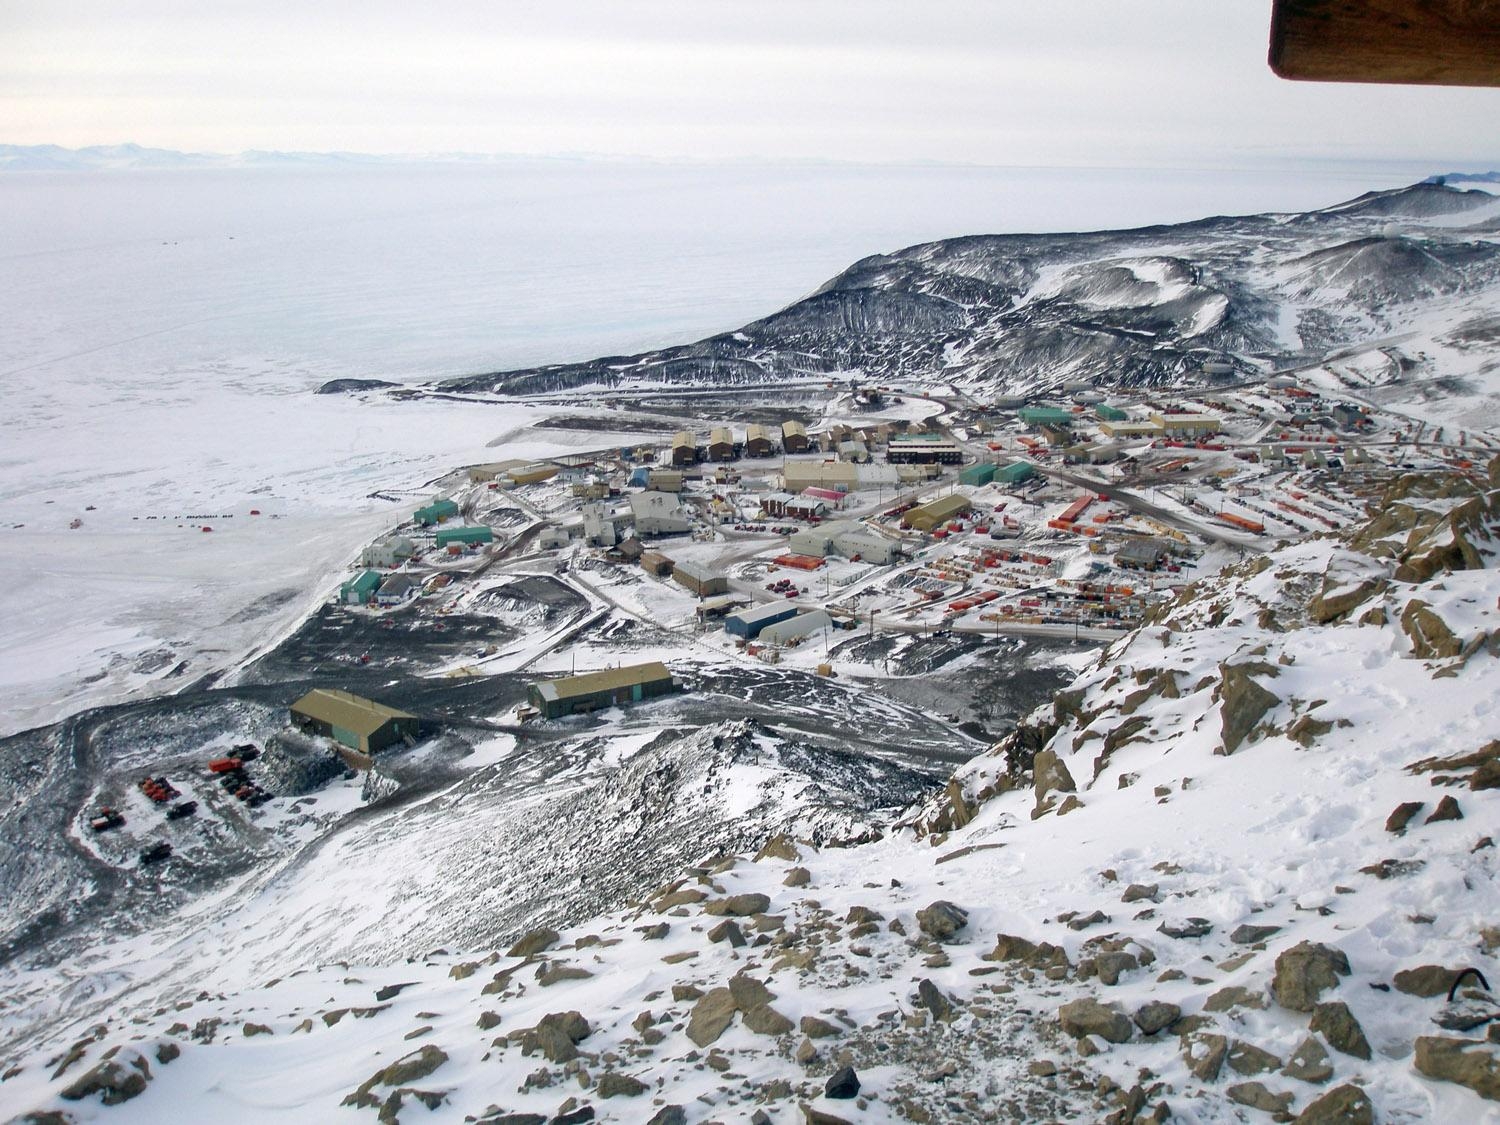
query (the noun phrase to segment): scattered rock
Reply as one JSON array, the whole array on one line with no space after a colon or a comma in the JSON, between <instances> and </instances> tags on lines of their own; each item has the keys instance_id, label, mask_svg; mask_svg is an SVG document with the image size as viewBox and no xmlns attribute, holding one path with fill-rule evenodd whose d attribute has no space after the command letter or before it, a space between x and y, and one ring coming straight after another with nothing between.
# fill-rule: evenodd
<instances>
[{"instance_id":1,"label":"scattered rock","mask_svg":"<svg viewBox=\"0 0 1500 1125\"><path fill-rule=\"evenodd\" d=\"M775 997L763 982L743 972L732 977L728 986L736 1007L742 1012L769 1004Z\"/></svg>"},{"instance_id":2,"label":"scattered rock","mask_svg":"<svg viewBox=\"0 0 1500 1125\"><path fill-rule=\"evenodd\" d=\"M1076 931L1081 931L1094 925L1102 924L1110 922L1111 918L1098 909L1086 915L1079 915L1071 918L1066 923L1069 929Z\"/></svg>"},{"instance_id":3,"label":"scattered rock","mask_svg":"<svg viewBox=\"0 0 1500 1125\"><path fill-rule=\"evenodd\" d=\"M663 1107L654 1115L650 1118L646 1125L686 1125L686 1113L682 1106L675 1105L668 1105Z\"/></svg>"},{"instance_id":4,"label":"scattered rock","mask_svg":"<svg viewBox=\"0 0 1500 1125\"><path fill-rule=\"evenodd\" d=\"M557 931L544 927L530 931L511 946L507 952L507 956L525 958L533 956L550 948L561 938Z\"/></svg>"},{"instance_id":5,"label":"scattered rock","mask_svg":"<svg viewBox=\"0 0 1500 1125\"><path fill-rule=\"evenodd\" d=\"M953 1003L943 991L928 978L923 978L918 985L918 1005L931 1013L934 1019L943 1022L950 1022L957 1016Z\"/></svg>"},{"instance_id":6,"label":"scattered rock","mask_svg":"<svg viewBox=\"0 0 1500 1125\"><path fill-rule=\"evenodd\" d=\"M708 931L707 936L712 943L727 942L733 948L743 948L746 944L746 939L738 924L732 919L727 918Z\"/></svg>"},{"instance_id":7,"label":"scattered rock","mask_svg":"<svg viewBox=\"0 0 1500 1125\"><path fill-rule=\"evenodd\" d=\"M1315 1008L1323 991L1337 987L1340 976L1348 976L1351 971L1347 957L1340 951L1321 944L1304 941L1284 951L1277 957L1271 988L1274 997L1281 1006L1293 1011L1310 1012Z\"/></svg>"},{"instance_id":8,"label":"scattered rock","mask_svg":"<svg viewBox=\"0 0 1500 1125\"><path fill-rule=\"evenodd\" d=\"M1157 1034L1177 1021L1182 1015L1180 1006L1168 1002L1152 1001L1139 1008L1133 1016L1133 1021L1143 1034L1150 1036Z\"/></svg>"},{"instance_id":9,"label":"scattered rock","mask_svg":"<svg viewBox=\"0 0 1500 1125\"><path fill-rule=\"evenodd\" d=\"M537 1049L551 1062L560 1064L568 1062L578 1057L576 1045L591 1033L591 1028L587 1020L577 1011L546 1014L532 1030L524 1034L522 1041L523 1051L528 1054Z\"/></svg>"},{"instance_id":10,"label":"scattered rock","mask_svg":"<svg viewBox=\"0 0 1500 1125\"><path fill-rule=\"evenodd\" d=\"M758 893L735 894L710 902L704 909L705 913L717 916L725 916L746 917L768 911L770 906L770 900L768 896Z\"/></svg>"},{"instance_id":11,"label":"scattered rock","mask_svg":"<svg viewBox=\"0 0 1500 1125\"><path fill-rule=\"evenodd\" d=\"M648 1092L650 1088L646 1083L634 1077L614 1072L607 1072L600 1076L594 1091L602 1100L614 1097L636 1097Z\"/></svg>"},{"instance_id":12,"label":"scattered rock","mask_svg":"<svg viewBox=\"0 0 1500 1125\"><path fill-rule=\"evenodd\" d=\"M686 888L666 894L655 901L655 910L659 913L665 913L675 908L699 903L704 901L708 896L706 892L692 888Z\"/></svg>"},{"instance_id":13,"label":"scattered rock","mask_svg":"<svg viewBox=\"0 0 1500 1125\"><path fill-rule=\"evenodd\" d=\"M377 990L375 994L376 1003L381 1003L393 999L406 989L414 986L415 982L403 982L385 986Z\"/></svg>"},{"instance_id":14,"label":"scattered rock","mask_svg":"<svg viewBox=\"0 0 1500 1125\"><path fill-rule=\"evenodd\" d=\"M817 1016L808 1015L802 1017L799 1024L799 1028L804 1035L814 1039L835 1037L840 1034L839 1029L831 1023Z\"/></svg>"},{"instance_id":15,"label":"scattered rock","mask_svg":"<svg viewBox=\"0 0 1500 1125\"><path fill-rule=\"evenodd\" d=\"M1231 1045L1226 1058L1228 1066L1237 1073L1244 1076L1252 1076L1278 1070L1282 1065L1282 1060L1270 1052L1250 1043L1236 1040Z\"/></svg>"},{"instance_id":16,"label":"scattered rock","mask_svg":"<svg viewBox=\"0 0 1500 1125\"><path fill-rule=\"evenodd\" d=\"M491 1030L500 1024L501 1020L499 1014L493 1011L488 1010L481 1013L476 1022L480 1030L486 1031Z\"/></svg>"},{"instance_id":17,"label":"scattered rock","mask_svg":"<svg viewBox=\"0 0 1500 1125\"><path fill-rule=\"evenodd\" d=\"M840 1068L828 1079L824 1089L825 1096L834 1099L853 1099L858 1095L861 1085L857 1074L853 1067L847 1065Z\"/></svg>"},{"instance_id":18,"label":"scattered rock","mask_svg":"<svg viewBox=\"0 0 1500 1125\"><path fill-rule=\"evenodd\" d=\"M1374 1107L1367 1095L1357 1086L1346 1084L1332 1089L1308 1105L1295 1119L1296 1125L1374 1125Z\"/></svg>"},{"instance_id":19,"label":"scattered rock","mask_svg":"<svg viewBox=\"0 0 1500 1125\"><path fill-rule=\"evenodd\" d=\"M657 923L636 928L635 932L641 934L644 941L662 940L666 937L670 929L669 923L665 922Z\"/></svg>"},{"instance_id":20,"label":"scattered rock","mask_svg":"<svg viewBox=\"0 0 1500 1125\"><path fill-rule=\"evenodd\" d=\"M1457 802L1451 795L1445 795L1441 799L1433 813L1425 819L1424 824L1463 819L1463 815Z\"/></svg>"},{"instance_id":21,"label":"scattered rock","mask_svg":"<svg viewBox=\"0 0 1500 1125\"><path fill-rule=\"evenodd\" d=\"M804 1037L794 1052L794 1059L802 1065L806 1065L816 1059L818 1054L817 1049L809 1038Z\"/></svg>"},{"instance_id":22,"label":"scattered rock","mask_svg":"<svg viewBox=\"0 0 1500 1125\"><path fill-rule=\"evenodd\" d=\"M1309 1030L1321 1033L1331 1046L1342 1053L1367 1061L1372 1058L1371 1048L1359 1023L1345 1003L1341 1001L1319 1003L1314 1009Z\"/></svg>"},{"instance_id":23,"label":"scattered rock","mask_svg":"<svg viewBox=\"0 0 1500 1125\"><path fill-rule=\"evenodd\" d=\"M1261 674L1275 670L1264 664L1220 665L1221 680L1218 694L1221 701L1221 754L1232 755L1266 714L1279 705L1281 699L1252 679L1252 673Z\"/></svg>"},{"instance_id":24,"label":"scattered rock","mask_svg":"<svg viewBox=\"0 0 1500 1125\"><path fill-rule=\"evenodd\" d=\"M1056 792L1071 793L1076 792L1076 783L1067 767L1054 751L1043 750L1036 754L1032 764L1035 790L1035 807L1032 813L1033 820L1051 809L1049 795Z\"/></svg>"},{"instance_id":25,"label":"scattered rock","mask_svg":"<svg viewBox=\"0 0 1500 1125\"><path fill-rule=\"evenodd\" d=\"M1246 923L1239 926L1231 933L1230 938L1231 942L1242 945L1250 945L1262 942L1281 931L1283 927L1276 925L1254 925Z\"/></svg>"},{"instance_id":26,"label":"scattered rock","mask_svg":"<svg viewBox=\"0 0 1500 1125\"><path fill-rule=\"evenodd\" d=\"M967 926L968 914L964 909L944 900L938 900L918 912L916 916L921 932L940 942L950 942L956 933Z\"/></svg>"},{"instance_id":27,"label":"scattered rock","mask_svg":"<svg viewBox=\"0 0 1500 1125\"><path fill-rule=\"evenodd\" d=\"M1309 1083L1320 1085L1327 1082L1334 1075L1334 1069L1330 1062L1327 1052L1315 1038L1310 1036L1305 1038L1293 1053L1289 1061L1281 1072L1285 1076Z\"/></svg>"},{"instance_id":28,"label":"scattered rock","mask_svg":"<svg viewBox=\"0 0 1500 1125\"><path fill-rule=\"evenodd\" d=\"M1182 1043L1182 1060L1194 1077L1203 1082L1211 1082L1217 1079L1228 1052L1230 1042L1222 1035L1209 1032L1200 1032L1184 1037Z\"/></svg>"},{"instance_id":29,"label":"scattered rock","mask_svg":"<svg viewBox=\"0 0 1500 1125\"><path fill-rule=\"evenodd\" d=\"M1415 801L1402 803L1395 808L1385 822L1385 831L1398 835L1404 835L1409 823L1424 806L1424 802Z\"/></svg>"},{"instance_id":30,"label":"scattered rock","mask_svg":"<svg viewBox=\"0 0 1500 1125\"><path fill-rule=\"evenodd\" d=\"M1227 986L1210 995L1204 1003L1203 1010L1207 1012L1219 1013L1231 1011L1236 1008L1249 1008L1262 1011L1268 1006L1264 994L1260 991L1241 986Z\"/></svg>"},{"instance_id":31,"label":"scattered rock","mask_svg":"<svg viewBox=\"0 0 1500 1125\"><path fill-rule=\"evenodd\" d=\"M795 1026L791 1020L774 1009L767 1003L742 1011L742 1020L746 1028L757 1034L774 1037L786 1034L794 1030Z\"/></svg>"},{"instance_id":32,"label":"scattered rock","mask_svg":"<svg viewBox=\"0 0 1500 1125\"><path fill-rule=\"evenodd\" d=\"M1145 900L1155 902L1159 900L1159 884L1130 884L1121 897L1121 901L1127 904Z\"/></svg>"},{"instance_id":33,"label":"scattered rock","mask_svg":"<svg viewBox=\"0 0 1500 1125\"><path fill-rule=\"evenodd\" d=\"M565 981L587 979L593 975L589 970L562 964L554 963L546 966L538 972L536 978L540 986L549 987Z\"/></svg>"},{"instance_id":34,"label":"scattered rock","mask_svg":"<svg viewBox=\"0 0 1500 1125\"><path fill-rule=\"evenodd\" d=\"M1171 938L1178 939L1186 939L1204 937L1213 931L1213 924L1206 919L1195 917L1191 917L1182 922L1163 922L1157 927L1157 931Z\"/></svg>"},{"instance_id":35,"label":"scattered rock","mask_svg":"<svg viewBox=\"0 0 1500 1125\"><path fill-rule=\"evenodd\" d=\"M699 1047L706 1047L717 1040L731 1022L737 1008L730 988L713 988L697 1001L690 1015L687 1031L688 1038Z\"/></svg>"},{"instance_id":36,"label":"scattered rock","mask_svg":"<svg viewBox=\"0 0 1500 1125\"><path fill-rule=\"evenodd\" d=\"M1489 1100L1500 1100L1500 1060L1491 1046L1481 1041L1424 1035L1416 1040L1414 1065L1418 1072L1430 1078L1462 1085Z\"/></svg>"},{"instance_id":37,"label":"scattered rock","mask_svg":"<svg viewBox=\"0 0 1500 1125\"><path fill-rule=\"evenodd\" d=\"M1077 1039L1094 1034L1113 1043L1128 1042L1132 1034L1132 1021L1119 1011L1089 998L1082 998L1063 1004L1059 1010L1059 1021L1063 1031Z\"/></svg>"},{"instance_id":38,"label":"scattered rock","mask_svg":"<svg viewBox=\"0 0 1500 1125\"><path fill-rule=\"evenodd\" d=\"M1295 1098L1291 1092L1274 1093L1259 1082L1251 1081L1228 1086L1225 1092L1230 1101L1272 1114L1286 1114Z\"/></svg>"},{"instance_id":39,"label":"scattered rock","mask_svg":"<svg viewBox=\"0 0 1500 1125\"><path fill-rule=\"evenodd\" d=\"M138 1056L128 1065L117 1059L108 1059L92 1067L60 1092L61 1098L71 1101L79 1101L98 1093L104 1105L113 1106L128 1101L144 1092L150 1078L149 1068L144 1059Z\"/></svg>"},{"instance_id":40,"label":"scattered rock","mask_svg":"<svg viewBox=\"0 0 1500 1125\"><path fill-rule=\"evenodd\" d=\"M801 1103L799 1107L802 1114L804 1125L853 1125L847 1119L815 1108L805 1103Z\"/></svg>"},{"instance_id":41,"label":"scattered rock","mask_svg":"<svg viewBox=\"0 0 1500 1125\"><path fill-rule=\"evenodd\" d=\"M787 873L783 881L783 886L795 888L809 885L811 878L809 870L804 867L793 867Z\"/></svg>"},{"instance_id":42,"label":"scattered rock","mask_svg":"<svg viewBox=\"0 0 1500 1125\"><path fill-rule=\"evenodd\" d=\"M246 1038L262 1035L269 1035L273 1034L272 1029L268 1026L264 1024L260 1024L246 1021L242 1028L242 1036Z\"/></svg>"},{"instance_id":43,"label":"scattered rock","mask_svg":"<svg viewBox=\"0 0 1500 1125\"><path fill-rule=\"evenodd\" d=\"M1134 954L1122 951L1100 953L1095 959L1096 971L1101 982L1108 986L1117 985L1122 974L1139 968L1139 960Z\"/></svg>"},{"instance_id":44,"label":"scattered rock","mask_svg":"<svg viewBox=\"0 0 1500 1125\"><path fill-rule=\"evenodd\" d=\"M801 858L801 854L794 841L791 837L783 833L778 833L770 838L761 848L754 857L754 862L760 862L769 858L779 859L791 862Z\"/></svg>"}]
</instances>

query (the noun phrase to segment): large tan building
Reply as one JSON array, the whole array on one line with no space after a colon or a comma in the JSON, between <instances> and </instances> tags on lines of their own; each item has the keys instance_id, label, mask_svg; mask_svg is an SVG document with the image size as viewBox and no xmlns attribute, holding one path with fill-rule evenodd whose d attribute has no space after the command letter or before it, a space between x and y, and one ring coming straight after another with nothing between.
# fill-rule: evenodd
<instances>
[{"instance_id":1,"label":"large tan building","mask_svg":"<svg viewBox=\"0 0 1500 1125\"><path fill-rule=\"evenodd\" d=\"M747 427L745 447L746 455L750 457L770 457L774 448L770 432L767 426L760 424L752 424Z\"/></svg>"},{"instance_id":2,"label":"large tan building","mask_svg":"<svg viewBox=\"0 0 1500 1125\"><path fill-rule=\"evenodd\" d=\"M417 738L419 723L415 716L342 690L320 688L308 692L291 705L290 712L292 723L302 729L331 738L348 748L367 757L397 741Z\"/></svg>"},{"instance_id":3,"label":"large tan building","mask_svg":"<svg viewBox=\"0 0 1500 1125\"><path fill-rule=\"evenodd\" d=\"M729 461L734 459L735 455L733 438L730 430L726 428L715 428L711 432L708 448L708 458L713 461Z\"/></svg>"},{"instance_id":4,"label":"large tan building","mask_svg":"<svg viewBox=\"0 0 1500 1125\"><path fill-rule=\"evenodd\" d=\"M1196 438L1210 436L1222 430L1222 419L1211 415L1184 413L1154 413L1150 417L1164 436L1175 438Z\"/></svg>"},{"instance_id":5,"label":"large tan building","mask_svg":"<svg viewBox=\"0 0 1500 1125\"><path fill-rule=\"evenodd\" d=\"M673 435L670 447L670 460L673 465L690 465L696 463L697 459L696 439L690 431L680 431Z\"/></svg>"},{"instance_id":6,"label":"large tan building","mask_svg":"<svg viewBox=\"0 0 1500 1125\"><path fill-rule=\"evenodd\" d=\"M781 427L783 449L786 454L796 454L806 452L809 446L809 441L805 426L799 422L789 420L783 422Z\"/></svg>"},{"instance_id":7,"label":"large tan building","mask_svg":"<svg viewBox=\"0 0 1500 1125\"><path fill-rule=\"evenodd\" d=\"M967 514L973 508L967 497L957 494L952 494L911 509L902 518L902 526L919 531L929 532L949 521Z\"/></svg>"}]
</instances>

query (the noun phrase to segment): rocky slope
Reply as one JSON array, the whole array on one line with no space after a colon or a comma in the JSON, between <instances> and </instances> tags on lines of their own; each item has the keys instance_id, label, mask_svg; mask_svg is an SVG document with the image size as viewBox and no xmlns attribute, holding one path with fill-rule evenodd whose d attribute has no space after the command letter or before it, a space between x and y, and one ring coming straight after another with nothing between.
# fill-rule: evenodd
<instances>
[{"instance_id":1,"label":"rocky slope","mask_svg":"<svg viewBox=\"0 0 1500 1125\"><path fill-rule=\"evenodd\" d=\"M17 1053L0 1088L3 1104L39 1120L155 1121L177 1113L235 1119L535 1122L1145 1120L1500 1121L1500 1006L1471 967L1490 977L1500 933L1493 833L1500 783L1500 459L1483 475L1410 475L1393 479L1361 528L1278 549L1205 580L1113 647L1004 743L961 770L944 792L879 839L816 841L795 825L752 851L743 835L710 839L667 820L661 834L697 861L586 925L537 929L512 946L429 954L383 967L284 963L276 978L110 1013ZM733 723L688 757L723 748L741 765L765 734Z\"/></svg>"},{"instance_id":2,"label":"rocky slope","mask_svg":"<svg viewBox=\"0 0 1500 1125\"><path fill-rule=\"evenodd\" d=\"M1386 401L1427 403L1440 374L1449 400L1458 390L1485 397L1495 394L1492 348L1500 293L1500 203L1492 194L1429 183L1366 196L1307 214L1211 218L1184 224L1114 232L967 237L925 244L860 260L806 299L730 334L650 353L455 379L420 393L553 393L577 388L667 385L737 386L839 374L885 381L945 381L977 397L1039 392L1073 379L1118 386L1167 385L1198 378L1203 363L1228 364L1242 374L1322 361L1332 352L1369 349L1383 354L1401 387L1385 387ZM1360 390L1370 380L1365 366L1331 363L1329 377Z\"/></svg>"}]
</instances>

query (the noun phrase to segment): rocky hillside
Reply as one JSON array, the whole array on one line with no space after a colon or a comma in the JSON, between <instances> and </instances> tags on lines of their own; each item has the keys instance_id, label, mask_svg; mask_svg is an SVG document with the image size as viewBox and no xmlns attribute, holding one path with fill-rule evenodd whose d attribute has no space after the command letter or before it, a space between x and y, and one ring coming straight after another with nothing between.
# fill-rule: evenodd
<instances>
[{"instance_id":1,"label":"rocky hillside","mask_svg":"<svg viewBox=\"0 0 1500 1125\"><path fill-rule=\"evenodd\" d=\"M888 835L813 841L796 826L751 849L733 833L712 842L680 825L640 823L695 854L675 875L583 925L537 929L505 948L436 949L397 965L285 963L255 984L130 1002L24 1048L6 1066L0 1104L34 1122L184 1119L542 1122L950 1122L1012 1120L1398 1122L1500 1120L1500 1003L1487 988L1500 935L1493 826L1500 808L1500 459L1482 476L1412 475L1394 479L1359 529L1275 550L1204 581L1105 652L1075 683ZM764 731L736 723L706 734L736 768L765 769Z\"/></svg>"},{"instance_id":2,"label":"rocky hillside","mask_svg":"<svg viewBox=\"0 0 1500 1125\"><path fill-rule=\"evenodd\" d=\"M1385 392L1394 399L1424 402L1442 372L1444 393L1494 394L1493 340L1500 309L1500 202L1489 193L1429 183L1366 196L1307 214L1212 218L1190 223L1113 232L967 237L930 243L863 259L798 303L730 334L650 353L455 379L429 389L438 393L550 393L585 387L758 384L835 374L889 381L945 381L978 397L1038 392L1074 379L1119 386L1166 385L1195 378L1204 363L1225 363L1244 373L1321 361L1351 347L1375 349L1383 375L1372 375L1370 365L1331 365L1330 376L1354 385L1400 382Z\"/></svg>"}]
</instances>

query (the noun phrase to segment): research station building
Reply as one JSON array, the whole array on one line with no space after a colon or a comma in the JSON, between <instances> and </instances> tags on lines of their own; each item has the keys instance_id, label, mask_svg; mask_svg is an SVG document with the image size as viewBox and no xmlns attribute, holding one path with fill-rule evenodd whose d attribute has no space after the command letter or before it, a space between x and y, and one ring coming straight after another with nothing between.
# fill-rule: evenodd
<instances>
[{"instance_id":1,"label":"research station building","mask_svg":"<svg viewBox=\"0 0 1500 1125\"><path fill-rule=\"evenodd\" d=\"M291 722L300 729L331 738L349 749L367 757L396 742L418 737L419 721L415 716L342 690L318 688L307 693L290 706Z\"/></svg>"},{"instance_id":2,"label":"research station building","mask_svg":"<svg viewBox=\"0 0 1500 1125\"><path fill-rule=\"evenodd\" d=\"M655 661L636 665L585 673L532 684L528 690L529 703L548 719L583 713L669 694L677 690L676 681L663 663Z\"/></svg>"}]
</instances>

